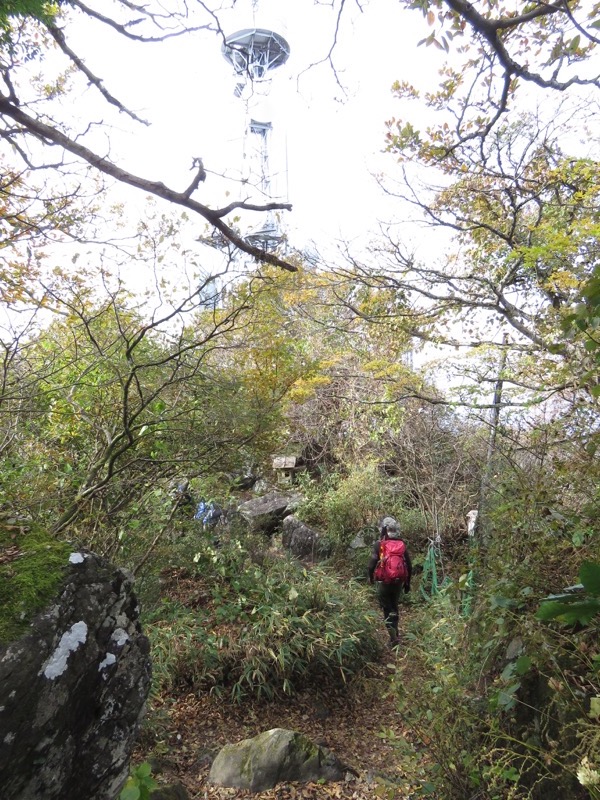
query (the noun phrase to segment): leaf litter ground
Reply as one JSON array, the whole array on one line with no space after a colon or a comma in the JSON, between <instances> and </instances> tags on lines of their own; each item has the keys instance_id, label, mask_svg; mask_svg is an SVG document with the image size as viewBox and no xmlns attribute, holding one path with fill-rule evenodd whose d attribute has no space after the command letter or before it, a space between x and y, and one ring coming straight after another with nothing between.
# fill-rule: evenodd
<instances>
[{"instance_id":1,"label":"leaf litter ground","mask_svg":"<svg viewBox=\"0 0 600 800\"><path fill-rule=\"evenodd\" d=\"M150 760L159 784L180 782L185 786L192 800L224 800L232 798L255 798L265 800L321 799L368 800L379 797L394 800L423 797L419 790L426 777L428 752L406 724L391 692L391 680L397 672L410 683L411 657L400 648L398 653L387 652L379 663L373 664L342 691L335 691L324 685L279 702L245 702L239 706L205 692L156 697L132 762ZM207 782L211 762L222 746L252 737L276 727L299 731L329 749L349 767L345 780L337 783L311 784L292 783L280 784L268 791L253 793L245 790L216 787Z\"/></svg>"}]
</instances>

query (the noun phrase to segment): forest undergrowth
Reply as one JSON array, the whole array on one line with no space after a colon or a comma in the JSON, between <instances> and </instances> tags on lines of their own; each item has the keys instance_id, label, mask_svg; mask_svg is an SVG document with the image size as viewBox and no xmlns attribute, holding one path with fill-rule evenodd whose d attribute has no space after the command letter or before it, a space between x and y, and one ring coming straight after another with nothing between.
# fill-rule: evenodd
<instances>
[{"instance_id":1,"label":"forest undergrowth","mask_svg":"<svg viewBox=\"0 0 600 800\"><path fill-rule=\"evenodd\" d=\"M402 682L410 696L412 684L423 680L415 666L406 635L400 648L390 650L382 623L376 626L374 658L346 682L316 681L289 696L279 695L271 699L248 697L238 703L230 696L220 696L208 690L164 689L155 694L133 760L151 763L157 782L182 782L193 800L254 797L265 800L287 800L293 798L344 798L348 800L368 800L378 797L394 800L423 797L437 798L434 785L428 779L432 766L426 738L418 738L397 702L397 686ZM216 787L207 782L211 761L222 746L255 736L277 726L301 732L334 752L349 768L344 783L280 784L271 790L254 794L245 790ZM183 604L194 601L196 587L180 574L171 589L171 599ZM407 604L401 623L402 631L408 631L411 610Z\"/></svg>"},{"instance_id":2,"label":"forest undergrowth","mask_svg":"<svg viewBox=\"0 0 600 800\"><path fill-rule=\"evenodd\" d=\"M485 566L474 562L465 547L454 550L446 582L433 595L423 592L422 553L415 552L417 575L401 609L402 646L391 653L373 593L360 580L342 577L338 564L304 566L259 539L246 538L243 545L235 538L216 550L208 540L184 566L164 567L157 587L145 586L145 593L159 592L160 599L146 616L145 628L151 640L155 675L150 707L133 763L150 762L158 782L183 782L192 799L250 797L248 792L211 786L207 781L211 762L221 747L278 727L297 730L329 748L349 766L346 782L322 785L281 785L255 796L266 799L313 798L473 800L587 800L595 797L582 782L598 754L598 624L567 626L538 619L535 614L548 587L560 586L586 554L565 544L545 554L516 551L506 558L507 538L488 550ZM459 571L471 566L475 575L468 592Z\"/></svg>"}]
</instances>

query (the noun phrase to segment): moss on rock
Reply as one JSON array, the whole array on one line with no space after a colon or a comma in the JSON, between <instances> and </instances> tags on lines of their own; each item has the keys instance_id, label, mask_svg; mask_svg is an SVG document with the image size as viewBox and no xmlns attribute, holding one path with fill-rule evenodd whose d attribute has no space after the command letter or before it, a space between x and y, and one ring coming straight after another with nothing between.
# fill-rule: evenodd
<instances>
[{"instance_id":1,"label":"moss on rock","mask_svg":"<svg viewBox=\"0 0 600 800\"><path fill-rule=\"evenodd\" d=\"M16 533L0 526L0 645L5 644L21 636L26 630L33 617L49 603L58 591L68 565L68 558L72 548L68 543L56 540L45 531L34 527Z\"/></svg>"},{"instance_id":2,"label":"moss on rock","mask_svg":"<svg viewBox=\"0 0 600 800\"><path fill-rule=\"evenodd\" d=\"M232 745L225 745L213 761L209 776L209 782L224 787L248 789L253 792L265 791L280 783L295 781L303 782L328 781L338 781L344 778L347 767L330 751L315 744L302 733L276 728L265 732L251 739L247 739Z\"/></svg>"}]
</instances>

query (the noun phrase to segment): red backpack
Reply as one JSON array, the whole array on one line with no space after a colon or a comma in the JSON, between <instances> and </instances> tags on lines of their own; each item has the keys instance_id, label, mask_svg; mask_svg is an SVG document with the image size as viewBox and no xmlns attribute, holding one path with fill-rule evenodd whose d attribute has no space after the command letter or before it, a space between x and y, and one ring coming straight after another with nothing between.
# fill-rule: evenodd
<instances>
[{"instance_id":1,"label":"red backpack","mask_svg":"<svg viewBox=\"0 0 600 800\"><path fill-rule=\"evenodd\" d=\"M380 541L379 560L374 573L375 580L385 583L405 583L408 579L408 570L405 557L406 547L405 543L401 540L393 539L385 539Z\"/></svg>"}]
</instances>

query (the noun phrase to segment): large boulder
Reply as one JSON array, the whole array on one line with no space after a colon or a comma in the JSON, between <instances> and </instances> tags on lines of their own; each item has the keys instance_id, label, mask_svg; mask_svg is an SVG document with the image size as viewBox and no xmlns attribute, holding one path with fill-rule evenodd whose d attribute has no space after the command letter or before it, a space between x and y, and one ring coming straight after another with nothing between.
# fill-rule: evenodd
<instances>
[{"instance_id":1,"label":"large boulder","mask_svg":"<svg viewBox=\"0 0 600 800\"><path fill-rule=\"evenodd\" d=\"M130 756L150 685L151 671L148 640L142 633L138 619L138 606L132 591L132 577L95 555L84 552L71 553L59 597L33 620L26 635L0 650L0 795L9 800L114 800L127 776Z\"/></svg>"},{"instance_id":2,"label":"large boulder","mask_svg":"<svg viewBox=\"0 0 600 800\"><path fill-rule=\"evenodd\" d=\"M254 792L267 791L282 782L294 782L338 781L343 780L348 769L339 759L328 750L315 744L303 734L285 729L277 728L263 733L253 738L223 747L214 760L209 773L209 782L219 786L245 789Z\"/></svg>"},{"instance_id":3,"label":"large boulder","mask_svg":"<svg viewBox=\"0 0 600 800\"><path fill-rule=\"evenodd\" d=\"M289 515L283 519L283 529L282 544L293 556L299 559L309 559L313 561L330 556L331 549L328 542L324 538L322 534L310 527L293 515Z\"/></svg>"},{"instance_id":4,"label":"large boulder","mask_svg":"<svg viewBox=\"0 0 600 800\"><path fill-rule=\"evenodd\" d=\"M243 503L239 506L238 511L247 522L252 530L263 532L271 536L279 527L283 519L297 507L303 498L300 494L292 493L271 492L260 497L254 498Z\"/></svg>"}]
</instances>

